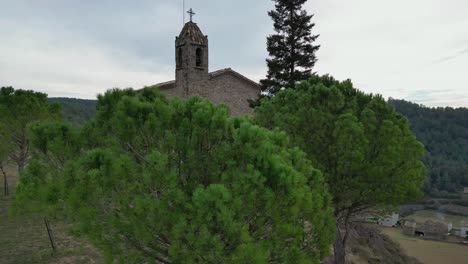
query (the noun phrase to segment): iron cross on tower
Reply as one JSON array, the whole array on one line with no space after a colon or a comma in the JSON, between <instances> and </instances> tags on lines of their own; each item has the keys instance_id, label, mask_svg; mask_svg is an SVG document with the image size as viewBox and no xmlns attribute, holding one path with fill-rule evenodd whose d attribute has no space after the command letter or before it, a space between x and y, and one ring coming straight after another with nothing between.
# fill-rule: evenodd
<instances>
[{"instance_id":1,"label":"iron cross on tower","mask_svg":"<svg viewBox=\"0 0 468 264\"><path fill-rule=\"evenodd\" d=\"M190 22L194 22L191 20L193 20L193 16L196 14L193 10L191 7L189 11L186 12L190 15Z\"/></svg>"}]
</instances>

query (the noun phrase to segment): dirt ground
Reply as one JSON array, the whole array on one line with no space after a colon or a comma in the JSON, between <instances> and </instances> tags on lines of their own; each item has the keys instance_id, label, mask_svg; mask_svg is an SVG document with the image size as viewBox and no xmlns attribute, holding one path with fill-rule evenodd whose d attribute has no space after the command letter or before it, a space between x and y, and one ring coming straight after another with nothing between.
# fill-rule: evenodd
<instances>
[{"instance_id":1,"label":"dirt ground","mask_svg":"<svg viewBox=\"0 0 468 264\"><path fill-rule=\"evenodd\" d=\"M408 255L416 258L420 261L426 264L464 264L468 263L468 246L435 241L423 240L416 237L409 237L402 234L400 229L394 228L383 228L383 232L389 236L395 241L399 243L401 247L405 250Z\"/></svg>"},{"instance_id":2,"label":"dirt ground","mask_svg":"<svg viewBox=\"0 0 468 264\"><path fill-rule=\"evenodd\" d=\"M52 220L51 223L58 248L56 252L52 251L43 218L37 215L27 215L19 217L10 217L8 213L11 201L18 178L17 174L13 168L8 168L8 180L10 188L10 195L5 197L3 193L3 175L1 175L0 190L0 263L4 264L61 263L102 263L102 257L98 250L81 238L72 237L69 233L69 226Z\"/></svg>"},{"instance_id":3,"label":"dirt ground","mask_svg":"<svg viewBox=\"0 0 468 264\"><path fill-rule=\"evenodd\" d=\"M347 244L346 255L346 264L421 264L423 263L410 256L406 255L404 251L398 243L388 236L382 233L380 227L372 224L354 223L351 228ZM331 256L321 263L325 264L334 264L333 256Z\"/></svg>"}]
</instances>

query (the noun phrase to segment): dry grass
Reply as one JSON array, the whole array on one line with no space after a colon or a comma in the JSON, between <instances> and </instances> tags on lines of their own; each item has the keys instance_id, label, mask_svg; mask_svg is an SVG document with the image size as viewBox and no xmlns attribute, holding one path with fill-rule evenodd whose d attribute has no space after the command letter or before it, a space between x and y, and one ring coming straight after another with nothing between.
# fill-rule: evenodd
<instances>
[{"instance_id":1,"label":"dry grass","mask_svg":"<svg viewBox=\"0 0 468 264\"><path fill-rule=\"evenodd\" d=\"M468 246L435 241L423 240L416 237L409 237L402 234L400 229L392 228L383 228L383 232L389 236L395 241L399 243L401 247L405 250L408 255L416 258L426 264L464 264L468 263Z\"/></svg>"},{"instance_id":2,"label":"dry grass","mask_svg":"<svg viewBox=\"0 0 468 264\"><path fill-rule=\"evenodd\" d=\"M421 224L425 222L427 220L437 220L449 223L451 223L456 227L460 226L460 224L466 221L468 221L468 217L466 216L460 216L451 214L436 212L438 211L426 210L422 210L416 212L406 218L414 219L417 223Z\"/></svg>"},{"instance_id":3,"label":"dry grass","mask_svg":"<svg viewBox=\"0 0 468 264\"><path fill-rule=\"evenodd\" d=\"M3 179L0 184L0 220L0 263L4 264L45 263L102 263L101 253L83 239L73 237L68 233L69 228L64 223L51 222L57 244L58 249L54 254L51 248L45 227L42 217L35 215L30 215L18 217L9 217L8 212L14 190L17 183L17 173L12 168L8 168L8 178L10 189L10 196L6 197L3 194Z\"/></svg>"}]
</instances>

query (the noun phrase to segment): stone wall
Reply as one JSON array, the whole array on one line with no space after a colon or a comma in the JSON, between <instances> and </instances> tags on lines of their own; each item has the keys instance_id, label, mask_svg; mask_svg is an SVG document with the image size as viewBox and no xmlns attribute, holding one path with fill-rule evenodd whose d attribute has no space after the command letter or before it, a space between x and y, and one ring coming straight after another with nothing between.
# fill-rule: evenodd
<instances>
[{"instance_id":1,"label":"stone wall","mask_svg":"<svg viewBox=\"0 0 468 264\"><path fill-rule=\"evenodd\" d=\"M236 76L234 73L226 73L210 79L210 93L206 97L216 103L225 104L231 109L231 115L235 116L253 113L253 110L249 105L248 99L256 100L261 92L257 85L253 84L248 81Z\"/></svg>"},{"instance_id":2,"label":"stone wall","mask_svg":"<svg viewBox=\"0 0 468 264\"><path fill-rule=\"evenodd\" d=\"M174 82L170 83L165 83L160 86L161 92L170 97L176 96L182 98L186 98L189 96L197 96L208 99L218 104L226 104L230 109L232 116L236 116L248 114L252 114L253 110L249 105L249 100L255 100L259 97L260 91L260 87L254 83L241 77L236 73L228 71L222 74L209 78L211 79L196 81L187 84L188 86L188 95L186 92L184 86Z\"/></svg>"}]
</instances>

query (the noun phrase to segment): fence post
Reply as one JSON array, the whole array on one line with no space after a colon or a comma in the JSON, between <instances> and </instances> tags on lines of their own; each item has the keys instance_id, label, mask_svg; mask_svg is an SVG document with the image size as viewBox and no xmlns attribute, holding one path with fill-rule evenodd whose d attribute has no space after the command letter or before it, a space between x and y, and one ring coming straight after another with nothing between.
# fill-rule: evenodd
<instances>
[{"instance_id":1,"label":"fence post","mask_svg":"<svg viewBox=\"0 0 468 264\"><path fill-rule=\"evenodd\" d=\"M3 164L0 163L0 169L4 177L4 196L8 196L9 194L9 188L8 184L7 175L5 171L4 170Z\"/></svg>"},{"instance_id":2,"label":"fence post","mask_svg":"<svg viewBox=\"0 0 468 264\"><path fill-rule=\"evenodd\" d=\"M44 223L45 223L49 238L51 246L54 252L56 251L56 247L54 238L53 233L50 227L50 224L47 218L44 218Z\"/></svg>"}]
</instances>

